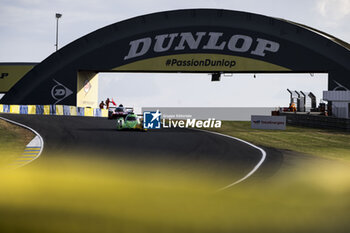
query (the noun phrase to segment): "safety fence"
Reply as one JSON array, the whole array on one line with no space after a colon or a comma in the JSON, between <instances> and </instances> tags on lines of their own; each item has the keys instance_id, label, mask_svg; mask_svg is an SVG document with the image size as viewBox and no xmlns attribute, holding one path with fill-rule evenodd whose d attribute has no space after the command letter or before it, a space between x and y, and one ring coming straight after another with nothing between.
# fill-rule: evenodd
<instances>
[{"instance_id":1,"label":"safety fence","mask_svg":"<svg viewBox=\"0 0 350 233\"><path fill-rule=\"evenodd\" d=\"M85 107L80 107L61 105L6 105L0 104L0 113L24 114L41 115L60 115L77 116L100 117L108 117L108 109L91 108Z\"/></svg>"},{"instance_id":2,"label":"safety fence","mask_svg":"<svg viewBox=\"0 0 350 233\"><path fill-rule=\"evenodd\" d=\"M282 113L279 115L283 115L287 117L287 125L304 126L304 127L319 128L333 130L338 130L350 132L350 119L332 117L332 116L311 115L307 114L287 113Z\"/></svg>"}]
</instances>

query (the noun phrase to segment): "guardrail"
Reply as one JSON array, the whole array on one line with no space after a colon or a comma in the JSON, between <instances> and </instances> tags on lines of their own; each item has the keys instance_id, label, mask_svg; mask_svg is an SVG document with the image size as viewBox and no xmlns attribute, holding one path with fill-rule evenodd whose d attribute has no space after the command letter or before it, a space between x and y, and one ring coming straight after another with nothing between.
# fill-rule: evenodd
<instances>
[{"instance_id":1,"label":"guardrail","mask_svg":"<svg viewBox=\"0 0 350 233\"><path fill-rule=\"evenodd\" d=\"M305 127L318 128L334 130L338 130L350 132L350 119L339 118L326 116L306 114L288 113L283 113L279 114L287 117L287 124L290 125L303 126Z\"/></svg>"},{"instance_id":2,"label":"guardrail","mask_svg":"<svg viewBox=\"0 0 350 233\"><path fill-rule=\"evenodd\" d=\"M108 117L108 110L106 109L93 108L83 107L79 107L63 105L8 105L0 104L0 113L24 114L39 115L63 115L76 116L99 117Z\"/></svg>"}]
</instances>

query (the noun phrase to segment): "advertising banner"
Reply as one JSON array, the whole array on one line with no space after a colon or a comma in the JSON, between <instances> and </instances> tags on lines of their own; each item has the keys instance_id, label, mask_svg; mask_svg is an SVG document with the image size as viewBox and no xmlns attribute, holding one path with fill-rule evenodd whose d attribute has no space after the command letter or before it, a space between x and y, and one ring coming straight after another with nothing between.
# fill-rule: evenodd
<instances>
[{"instance_id":1,"label":"advertising banner","mask_svg":"<svg viewBox=\"0 0 350 233\"><path fill-rule=\"evenodd\" d=\"M266 116L256 115L252 115L251 118L251 128L254 129L262 129L281 130L285 130L286 128L286 116Z\"/></svg>"},{"instance_id":2,"label":"advertising banner","mask_svg":"<svg viewBox=\"0 0 350 233\"><path fill-rule=\"evenodd\" d=\"M24 64L8 63L2 63L4 64L0 64L0 93L4 93L8 92L11 88L13 86L27 73L35 66L32 64Z\"/></svg>"}]
</instances>

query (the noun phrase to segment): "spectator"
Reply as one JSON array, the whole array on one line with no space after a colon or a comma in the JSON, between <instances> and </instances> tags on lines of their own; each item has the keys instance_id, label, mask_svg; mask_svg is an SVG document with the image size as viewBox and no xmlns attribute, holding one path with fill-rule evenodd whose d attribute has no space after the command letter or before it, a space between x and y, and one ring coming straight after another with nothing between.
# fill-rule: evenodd
<instances>
[{"instance_id":1,"label":"spectator","mask_svg":"<svg viewBox=\"0 0 350 233\"><path fill-rule=\"evenodd\" d=\"M104 109L105 104L104 103L102 100L101 103L99 105L100 109Z\"/></svg>"},{"instance_id":2,"label":"spectator","mask_svg":"<svg viewBox=\"0 0 350 233\"><path fill-rule=\"evenodd\" d=\"M106 109L110 109L109 108L110 101L108 97L105 103L106 107Z\"/></svg>"}]
</instances>

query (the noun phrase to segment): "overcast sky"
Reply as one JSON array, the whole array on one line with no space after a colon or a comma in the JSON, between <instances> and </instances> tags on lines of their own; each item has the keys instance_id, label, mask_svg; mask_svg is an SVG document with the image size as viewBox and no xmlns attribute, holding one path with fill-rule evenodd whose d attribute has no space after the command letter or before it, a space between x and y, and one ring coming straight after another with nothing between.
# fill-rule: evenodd
<instances>
[{"instance_id":1,"label":"overcast sky","mask_svg":"<svg viewBox=\"0 0 350 233\"><path fill-rule=\"evenodd\" d=\"M115 0L5 0L0 0L0 62L40 62L55 51L55 12L64 14L59 23L59 36L60 47L68 44L84 35L107 25L136 16L160 11L190 8L215 8L244 11L282 18L310 26L333 35L349 43L350 39L350 0L243 0L190 0L145 0L141 1L133 0L123 1ZM131 97L128 93L116 93L116 87L130 86L130 82L123 76L117 74L107 75L102 74L100 85L100 98L111 97L128 104L141 105L176 106L180 105L191 106L211 106L210 101L213 105L228 106L279 106L288 104L288 95L284 89L295 85L298 90L313 91L321 95L321 90L326 88L326 76L311 77L308 75L300 76L296 79L281 77L260 75L257 79L247 76L237 75L233 78L224 78L224 82L212 84L208 75L197 76L167 77L163 75L153 76L149 74L136 77L128 75L129 81L140 83ZM245 95L237 86L245 86L252 85L243 92L255 91L254 99L251 94ZM196 90L183 87L197 85ZM140 90L149 90L151 94ZM192 101L185 101L192 96ZM140 81L141 76L146 78ZM174 90L175 86L179 90Z\"/></svg>"}]
</instances>

